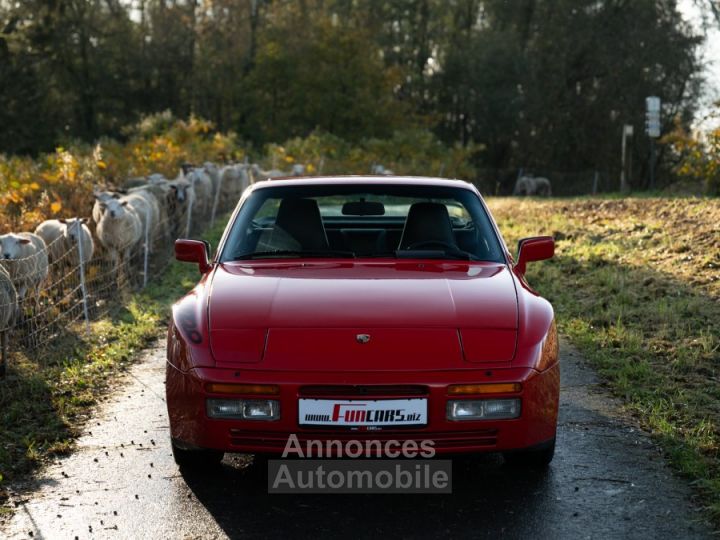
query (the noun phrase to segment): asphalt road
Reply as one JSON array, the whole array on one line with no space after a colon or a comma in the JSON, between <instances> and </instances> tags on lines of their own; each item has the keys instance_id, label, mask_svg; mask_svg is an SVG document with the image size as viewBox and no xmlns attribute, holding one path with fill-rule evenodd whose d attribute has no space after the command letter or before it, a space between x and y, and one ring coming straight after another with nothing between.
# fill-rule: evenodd
<instances>
[{"instance_id":1,"label":"asphalt road","mask_svg":"<svg viewBox=\"0 0 720 540\"><path fill-rule=\"evenodd\" d=\"M73 454L48 467L32 483L15 487L16 514L0 525L0 538L230 538L301 537L455 537L552 539L565 538L630 538L673 539L710 538L711 531L690 501L690 488L672 475L659 452L646 436L617 414L617 405L602 392L592 372L582 366L582 359L565 344L563 348L561 412L557 456L548 471L531 473L505 467L499 457L483 456L453 460L453 495L268 495L266 471L242 456L228 456L219 472L201 476L181 476L171 457L164 399L164 357L160 346L132 369L126 383L99 409Z\"/></svg>"}]
</instances>

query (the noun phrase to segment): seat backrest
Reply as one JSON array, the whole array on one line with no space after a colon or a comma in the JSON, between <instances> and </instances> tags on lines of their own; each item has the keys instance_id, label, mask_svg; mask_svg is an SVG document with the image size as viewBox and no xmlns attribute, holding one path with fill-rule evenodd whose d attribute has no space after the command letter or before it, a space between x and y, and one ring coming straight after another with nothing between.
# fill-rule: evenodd
<instances>
[{"instance_id":1,"label":"seat backrest","mask_svg":"<svg viewBox=\"0 0 720 540\"><path fill-rule=\"evenodd\" d=\"M283 237L290 237L300 245L296 249L318 251L329 249L329 244L317 202L311 199L295 198L287 198L282 200L279 206L270 243L274 244L273 239L277 237L280 241Z\"/></svg>"},{"instance_id":2,"label":"seat backrest","mask_svg":"<svg viewBox=\"0 0 720 540\"><path fill-rule=\"evenodd\" d=\"M408 212L399 246L399 250L405 250L418 243L437 241L456 247L456 243L451 222L446 206L440 203L426 202L413 203Z\"/></svg>"}]
</instances>

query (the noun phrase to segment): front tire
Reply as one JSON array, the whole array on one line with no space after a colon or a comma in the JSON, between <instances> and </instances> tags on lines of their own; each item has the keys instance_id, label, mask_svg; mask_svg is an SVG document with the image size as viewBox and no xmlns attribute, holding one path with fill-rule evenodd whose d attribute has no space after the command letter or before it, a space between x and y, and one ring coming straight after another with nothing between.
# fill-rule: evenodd
<instances>
[{"instance_id":1,"label":"front tire","mask_svg":"<svg viewBox=\"0 0 720 540\"><path fill-rule=\"evenodd\" d=\"M550 464L553 459L555 451L555 437L550 441L542 445L542 447L508 452L503 453L504 460L506 465L518 467L539 468L545 468Z\"/></svg>"},{"instance_id":2,"label":"front tire","mask_svg":"<svg viewBox=\"0 0 720 540\"><path fill-rule=\"evenodd\" d=\"M176 463L182 470L204 470L211 469L218 466L224 457L224 452L218 450L206 449L184 449L180 447L173 441L171 443L173 456Z\"/></svg>"}]
</instances>

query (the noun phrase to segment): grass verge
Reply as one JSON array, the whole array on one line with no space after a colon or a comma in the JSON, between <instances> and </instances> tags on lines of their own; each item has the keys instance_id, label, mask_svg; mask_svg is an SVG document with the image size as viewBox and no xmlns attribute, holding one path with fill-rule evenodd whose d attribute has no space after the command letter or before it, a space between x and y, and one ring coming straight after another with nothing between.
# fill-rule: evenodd
<instances>
[{"instance_id":1,"label":"grass verge","mask_svg":"<svg viewBox=\"0 0 720 540\"><path fill-rule=\"evenodd\" d=\"M489 204L510 247L522 237L549 233L557 238L556 257L548 262L530 264L527 280L554 304L560 328L594 365L614 393L622 397L630 410L661 443L674 467L696 485L716 525L720 525L720 236L720 199L664 199L633 198L613 200L584 199L548 200L490 199Z\"/></svg>"},{"instance_id":2,"label":"grass verge","mask_svg":"<svg viewBox=\"0 0 720 540\"><path fill-rule=\"evenodd\" d=\"M14 354L9 363L9 380L0 383L0 516L4 511L1 504L8 498L4 488L10 480L17 480L33 470L46 459L69 452L94 404L100 401L119 373L125 371L139 351L164 333L172 303L195 285L199 277L196 266L172 261L164 274L155 279L142 291L128 295L108 317L92 323L90 335L85 334L83 325L68 329L64 335L57 337L40 358L23 353ZM220 219L217 225L204 235L214 246L219 240L227 220Z\"/></svg>"}]
</instances>

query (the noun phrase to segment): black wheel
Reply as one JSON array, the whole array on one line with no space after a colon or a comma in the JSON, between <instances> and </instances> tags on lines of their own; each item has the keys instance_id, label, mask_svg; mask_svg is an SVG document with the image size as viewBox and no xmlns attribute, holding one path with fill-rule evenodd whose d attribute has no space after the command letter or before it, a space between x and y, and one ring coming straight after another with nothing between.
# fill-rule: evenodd
<instances>
[{"instance_id":1,"label":"black wheel","mask_svg":"<svg viewBox=\"0 0 720 540\"><path fill-rule=\"evenodd\" d=\"M519 450L503 453L504 460L506 465L520 467L543 468L547 467L551 462L554 456L555 450L555 439L549 442L541 446L543 447L523 450Z\"/></svg>"},{"instance_id":2,"label":"black wheel","mask_svg":"<svg viewBox=\"0 0 720 540\"><path fill-rule=\"evenodd\" d=\"M181 469L194 470L210 469L219 465L224 456L224 452L210 449L186 449L180 448L174 441L171 443L174 460Z\"/></svg>"}]
</instances>

